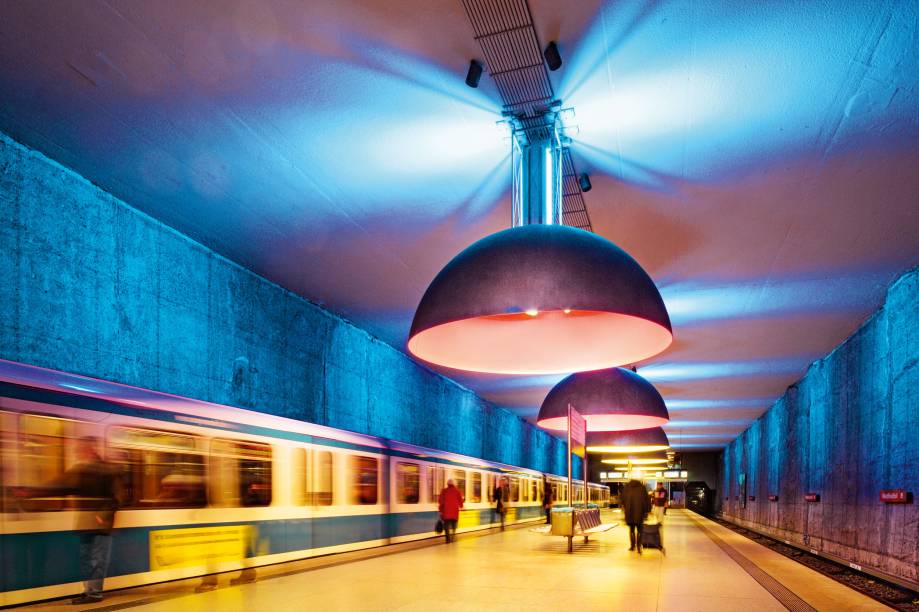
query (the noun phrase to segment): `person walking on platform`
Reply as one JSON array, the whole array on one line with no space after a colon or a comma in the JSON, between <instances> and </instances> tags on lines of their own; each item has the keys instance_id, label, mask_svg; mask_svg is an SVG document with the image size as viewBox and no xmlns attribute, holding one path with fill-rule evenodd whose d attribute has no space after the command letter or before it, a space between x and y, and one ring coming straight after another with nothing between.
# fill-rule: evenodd
<instances>
[{"instance_id":1,"label":"person walking on platform","mask_svg":"<svg viewBox=\"0 0 919 612\"><path fill-rule=\"evenodd\" d=\"M546 524L551 524L551 511L553 500L552 488L546 476L543 474L543 505L546 516Z\"/></svg>"},{"instance_id":2,"label":"person walking on platform","mask_svg":"<svg viewBox=\"0 0 919 612\"><path fill-rule=\"evenodd\" d=\"M99 602L103 599L102 591L111 556L113 524L118 504L117 492L117 470L115 466L104 461L99 453L99 439L95 437L83 437L76 442L76 464L64 473L54 486L63 494L78 496L81 509L86 510L87 524L81 526L80 537L80 570L84 580L84 594L73 599L71 603L77 605Z\"/></svg>"},{"instance_id":3,"label":"person walking on platform","mask_svg":"<svg viewBox=\"0 0 919 612\"><path fill-rule=\"evenodd\" d=\"M664 486L663 482L658 482L656 489L652 494L653 514L659 525L663 525L666 508L668 501L668 494Z\"/></svg>"},{"instance_id":4,"label":"person walking on platform","mask_svg":"<svg viewBox=\"0 0 919 612\"><path fill-rule=\"evenodd\" d=\"M493 496L496 504L495 511L500 521L500 527L502 531L505 529L505 519L507 510L506 503L509 498L509 493L507 480L503 477L498 480L498 484L495 488Z\"/></svg>"},{"instance_id":5,"label":"person walking on platform","mask_svg":"<svg viewBox=\"0 0 919 612\"><path fill-rule=\"evenodd\" d=\"M637 480L632 479L623 488L621 497L624 519L629 528L630 544L630 552L637 548L638 554L642 553L641 537L643 524L646 516L650 510L650 498L644 485Z\"/></svg>"},{"instance_id":6,"label":"person walking on platform","mask_svg":"<svg viewBox=\"0 0 919 612\"><path fill-rule=\"evenodd\" d=\"M439 499L439 511L444 527L445 542L448 543L455 541L455 536L460 510L463 506L464 502L463 496L456 486L453 479L449 479L446 486L441 492Z\"/></svg>"}]
</instances>

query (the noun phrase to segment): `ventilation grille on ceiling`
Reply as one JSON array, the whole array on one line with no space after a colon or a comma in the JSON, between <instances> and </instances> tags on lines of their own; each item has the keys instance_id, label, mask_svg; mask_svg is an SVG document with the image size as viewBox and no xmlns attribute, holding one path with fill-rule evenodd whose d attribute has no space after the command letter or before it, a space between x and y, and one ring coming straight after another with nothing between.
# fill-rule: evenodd
<instances>
[{"instance_id":1,"label":"ventilation grille on ceiling","mask_svg":"<svg viewBox=\"0 0 919 612\"><path fill-rule=\"evenodd\" d=\"M463 0L464 6L483 53L486 69L495 82L504 105L504 110L518 116L525 128L532 129L545 122L540 117L554 100L555 94L543 59L542 48L537 37L527 0ZM569 149L565 146L563 157L563 222L567 225L593 231L586 208Z\"/></svg>"}]
</instances>

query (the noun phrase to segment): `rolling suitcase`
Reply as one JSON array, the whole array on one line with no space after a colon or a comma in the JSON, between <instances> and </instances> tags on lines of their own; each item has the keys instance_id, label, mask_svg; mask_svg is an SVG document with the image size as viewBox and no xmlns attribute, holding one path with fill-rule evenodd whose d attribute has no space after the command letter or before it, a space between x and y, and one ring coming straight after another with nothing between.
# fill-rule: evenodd
<instances>
[{"instance_id":1,"label":"rolling suitcase","mask_svg":"<svg viewBox=\"0 0 919 612\"><path fill-rule=\"evenodd\" d=\"M665 554L664 548L662 542L660 525L656 523L654 524L645 524L642 526L641 541L642 548L656 548Z\"/></svg>"}]
</instances>

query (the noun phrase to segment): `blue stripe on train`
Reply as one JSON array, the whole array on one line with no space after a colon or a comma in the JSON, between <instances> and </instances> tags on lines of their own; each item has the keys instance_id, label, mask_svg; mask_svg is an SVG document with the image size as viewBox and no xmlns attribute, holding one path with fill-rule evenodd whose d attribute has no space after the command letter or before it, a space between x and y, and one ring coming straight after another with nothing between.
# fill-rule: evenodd
<instances>
[{"instance_id":1,"label":"blue stripe on train","mask_svg":"<svg viewBox=\"0 0 919 612\"><path fill-rule=\"evenodd\" d=\"M348 516L307 519L289 519L258 522L258 554L273 554L312 549L428 532L432 531L438 512L415 512ZM67 531L0 535L0 591L10 591L79 581L79 532ZM115 531L109 577L149 571L149 548L150 532L157 530L247 524L243 522L235 522L121 529ZM541 507L522 507L517 509L517 519L533 518L542 514ZM479 510L479 524L495 522L492 509Z\"/></svg>"}]
</instances>

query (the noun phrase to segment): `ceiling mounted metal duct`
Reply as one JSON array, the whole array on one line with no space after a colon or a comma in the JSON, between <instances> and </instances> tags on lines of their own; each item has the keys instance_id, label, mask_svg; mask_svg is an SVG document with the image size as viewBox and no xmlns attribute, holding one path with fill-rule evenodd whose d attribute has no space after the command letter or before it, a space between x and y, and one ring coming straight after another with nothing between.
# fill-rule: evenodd
<instances>
[{"instance_id":1,"label":"ceiling mounted metal duct","mask_svg":"<svg viewBox=\"0 0 919 612\"><path fill-rule=\"evenodd\" d=\"M660 451L664 451L669 448L669 441L665 432L659 427L645 429L617 431L590 432L587 437L586 447L588 452L597 453L642 453Z\"/></svg>"},{"instance_id":2,"label":"ceiling mounted metal duct","mask_svg":"<svg viewBox=\"0 0 919 612\"><path fill-rule=\"evenodd\" d=\"M564 431L567 427L567 408L569 403L586 419L588 432L626 431L659 427L669 421L669 414L662 397L654 386L637 374L622 367L602 370L579 372L566 377L552 388L542 403L537 420L538 426L551 430Z\"/></svg>"}]
</instances>

